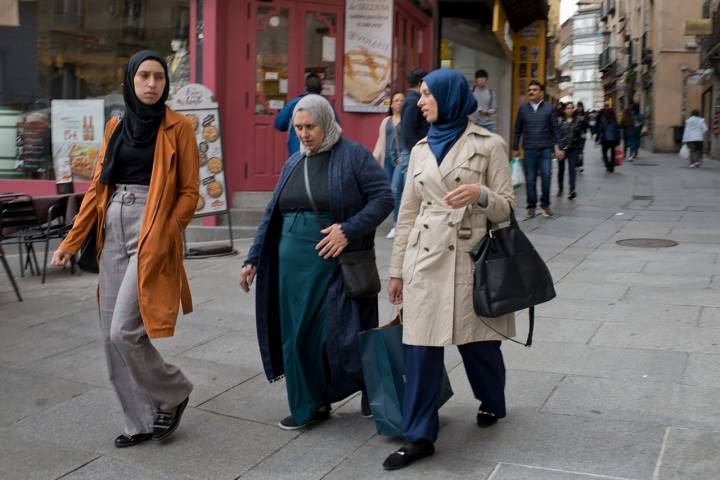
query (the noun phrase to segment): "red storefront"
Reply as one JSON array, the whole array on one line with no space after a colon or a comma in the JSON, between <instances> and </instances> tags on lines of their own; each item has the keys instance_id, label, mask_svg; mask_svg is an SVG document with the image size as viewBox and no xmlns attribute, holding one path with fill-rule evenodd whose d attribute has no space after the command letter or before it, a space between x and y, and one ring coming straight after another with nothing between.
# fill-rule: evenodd
<instances>
[{"instance_id":1,"label":"red storefront","mask_svg":"<svg viewBox=\"0 0 720 480\"><path fill-rule=\"evenodd\" d=\"M372 150L383 114L347 112L343 110L343 91L345 0L316 0L311 2L294 0L206 0L191 4L191 25L195 24L199 13L202 17L203 31L190 37L190 51L197 61L192 62L192 77L215 91L222 110L223 132L228 192L272 190L287 155L287 133L276 131L273 125L275 115L284 103L302 92L305 74L313 72L324 78L324 93L338 113L345 137L359 142ZM432 13L422 11L409 0L393 0L392 65L392 90L406 90L405 72L414 67L430 68L433 55Z\"/></svg>"}]
</instances>

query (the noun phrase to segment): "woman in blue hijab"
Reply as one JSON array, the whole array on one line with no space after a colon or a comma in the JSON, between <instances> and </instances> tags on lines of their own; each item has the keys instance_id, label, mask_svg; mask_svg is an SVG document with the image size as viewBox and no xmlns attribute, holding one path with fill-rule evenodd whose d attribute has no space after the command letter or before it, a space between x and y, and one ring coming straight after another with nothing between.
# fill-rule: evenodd
<instances>
[{"instance_id":1,"label":"woman in blue hijab","mask_svg":"<svg viewBox=\"0 0 720 480\"><path fill-rule=\"evenodd\" d=\"M441 68L427 75L422 82L418 106L430 125L427 137L419 141L412 151L398 217L389 273L388 293L391 304L403 304L403 336L406 382L403 403L403 432L406 443L385 460L383 467L388 470L403 468L418 459L432 455L439 432L438 411L442 385L444 346L458 346L475 397L480 404L474 418L479 427L489 427L506 415L504 394L505 370L500 346L502 340L516 334L513 314L492 318L479 318L472 307L473 265L468 252L485 236L488 219L492 224L506 223L510 218L514 195L508 166L507 145L500 136L474 124L467 117L476 110L476 102L464 77L456 71Z\"/></svg>"}]
</instances>

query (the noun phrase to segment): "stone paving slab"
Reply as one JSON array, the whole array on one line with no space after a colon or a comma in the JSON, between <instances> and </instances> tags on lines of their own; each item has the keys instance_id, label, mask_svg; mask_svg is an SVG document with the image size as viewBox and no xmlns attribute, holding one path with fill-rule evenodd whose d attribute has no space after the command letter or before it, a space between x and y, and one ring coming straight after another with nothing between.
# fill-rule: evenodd
<instances>
[{"instance_id":1,"label":"stone paving slab","mask_svg":"<svg viewBox=\"0 0 720 480\"><path fill-rule=\"evenodd\" d=\"M0 477L4 480L44 480L61 478L64 474L77 469L98 457L92 452L77 450L35 438L29 438L24 435L5 429L0 429Z\"/></svg>"},{"instance_id":2,"label":"stone paving slab","mask_svg":"<svg viewBox=\"0 0 720 480\"><path fill-rule=\"evenodd\" d=\"M110 458L104 456L100 456L89 463L63 477L62 480L130 480L191 480L190 477L176 475L172 477L164 474L158 471L153 471L143 468L138 467L132 463Z\"/></svg>"},{"instance_id":3,"label":"stone paving slab","mask_svg":"<svg viewBox=\"0 0 720 480\"><path fill-rule=\"evenodd\" d=\"M514 369L589 376L601 378L637 380L648 378L652 381L676 382L681 378L687 361L687 353L677 352L631 349L616 347L574 344L570 343L547 342L535 344L529 349L509 343L504 349L507 368Z\"/></svg>"},{"instance_id":4,"label":"stone paving slab","mask_svg":"<svg viewBox=\"0 0 720 480\"><path fill-rule=\"evenodd\" d=\"M706 480L720 478L720 463L716 457L720 449L720 431L709 431L700 429L674 428L670 427L666 433L661 454L657 466L653 480Z\"/></svg>"},{"instance_id":5,"label":"stone paving slab","mask_svg":"<svg viewBox=\"0 0 720 480\"><path fill-rule=\"evenodd\" d=\"M621 326L607 321L598 329L596 334L592 339L591 344L626 348L660 350L668 350L680 352L695 352L720 354L720 328L702 328L676 322L649 321L651 322L635 322Z\"/></svg>"},{"instance_id":6,"label":"stone paving slab","mask_svg":"<svg viewBox=\"0 0 720 480\"><path fill-rule=\"evenodd\" d=\"M633 480L626 477L607 476L588 473L570 472L562 470L524 465L520 465L505 463L500 463L486 480Z\"/></svg>"},{"instance_id":7,"label":"stone paving slab","mask_svg":"<svg viewBox=\"0 0 720 480\"><path fill-rule=\"evenodd\" d=\"M720 388L714 387L680 385L663 382L653 382L650 378L633 381L573 376L566 376L543 408L542 412L593 418L609 421L621 421L632 422L636 424L644 422L667 426L703 426L720 429L720 418L717 414L717 400L720 396Z\"/></svg>"}]
</instances>

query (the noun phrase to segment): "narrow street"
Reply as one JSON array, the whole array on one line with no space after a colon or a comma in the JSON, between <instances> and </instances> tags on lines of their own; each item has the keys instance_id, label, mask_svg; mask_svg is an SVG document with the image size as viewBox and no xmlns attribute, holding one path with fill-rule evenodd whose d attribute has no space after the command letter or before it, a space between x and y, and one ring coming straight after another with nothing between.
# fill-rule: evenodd
<instances>
[{"instance_id":1,"label":"narrow street","mask_svg":"<svg viewBox=\"0 0 720 480\"><path fill-rule=\"evenodd\" d=\"M456 347L447 348L445 358L455 395L441 410L441 431L434 456L397 473L384 472L380 463L399 443L376 435L373 422L360 416L359 395L334 406L331 420L307 431L285 432L275 424L288 413L283 382L269 384L262 373L255 332L253 295L245 295L238 287L238 274L250 241L237 242L238 257L186 261L195 303L195 313L179 321L176 337L156 342L168 362L179 365L196 385L181 427L169 442L119 450L112 445L121 425L121 409L108 380L97 318L95 275L53 270L44 286L36 276L18 279L25 301L18 304L7 279L0 275L0 474L2 480L131 478L137 480L419 478L511 480L585 479L704 480L720 478L720 263L720 162L707 159L701 169L691 169L678 156L641 152L639 159L606 175L595 146L587 146L585 172L578 176L578 199L556 198L556 178L552 186L554 219L536 218L520 223L550 267L556 283L558 298L537 308L535 343L530 349L506 342L508 416L492 428L480 430L475 423L476 406ZM640 248L617 245L616 241L631 239L674 240L678 245L666 248ZM377 236L378 266L386 274L391 245L382 230ZM381 320L390 321L391 306L380 296ZM518 190L517 219L524 218L524 193ZM518 339L526 338L526 313L518 321ZM8 257L18 278L17 256Z\"/></svg>"}]
</instances>

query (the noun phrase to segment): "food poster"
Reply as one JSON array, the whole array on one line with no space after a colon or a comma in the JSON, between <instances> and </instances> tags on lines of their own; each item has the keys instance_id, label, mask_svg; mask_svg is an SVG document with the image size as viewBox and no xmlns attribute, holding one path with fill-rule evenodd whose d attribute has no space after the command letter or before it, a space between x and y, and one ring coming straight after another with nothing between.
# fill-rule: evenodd
<instances>
[{"instance_id":1,"label":"food poster","mask_svg":"<svg viewBox=\"0 0 720 480\"><path fill-rule=\"evenodd\" d=\"M98 153L102 143L105 120L104 115L104 100L51 100L51 112L53 165L55 173L56 183L69 183L74 180L91 181Z\"/></svg>"},{"instance_id":2,"label":"food poster","mask_svg":"<svg viewBox=\"0 0 720 480\"><path fill-rule=\"evenodd\" d=\"M344 89L343 102L344 112L370 112L387 113L391 99L392 34L393 0L350 0L346 4L346 20L343 69L344 73Z\"/></svg>"},{"instance_id":3,"label":"food poster","mask_svg":"<svg viewBox=\"0 0 720 480\"><path fill-rule=\"evenodd\" d=\"M224 161L221 138L220 118L218 105L211 91L201 84L190 84L177 91L168 105L175 110L186 115L192 126L198 146L200 165L200 194L195 213L196 216L208 215L228 211L227 192L224 171Z\"/></svg>"}]
</instances>

